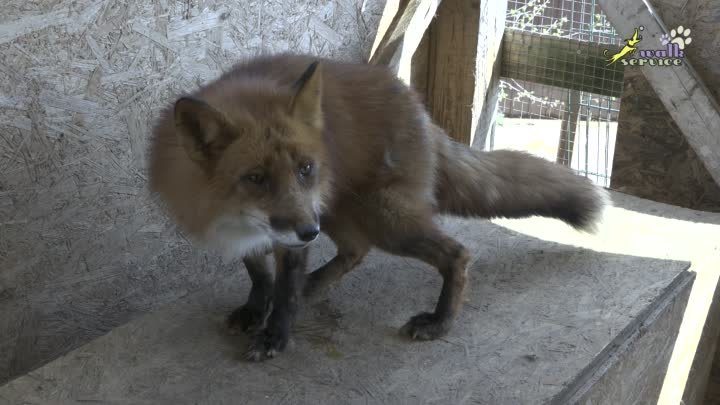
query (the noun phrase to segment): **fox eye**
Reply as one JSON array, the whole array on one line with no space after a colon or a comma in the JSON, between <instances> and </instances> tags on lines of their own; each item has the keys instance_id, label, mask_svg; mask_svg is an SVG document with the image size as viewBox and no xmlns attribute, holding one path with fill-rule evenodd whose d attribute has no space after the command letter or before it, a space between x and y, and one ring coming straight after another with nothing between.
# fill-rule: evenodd
<instances>
[{"instance_id":1,"label":"fox eye","mask_svg":"<svg viewBox=\"0 0 720 405\"><path fill-rule=\"evenodd\" d=\"M263 185L265 182L265 176L261 174L255 173L246 176L246 180L254 184L259 185Z\"/></svg>"},{"instance_id":2,"label":"fox eye","mask_svg":"<svg viewBox=\"0 0 720 405\"><path fill-rule=\"evenodd\" d=\"M304 162L300 167L299 172L301 176L305 177L311 174L313 169L313 165L312 162Z\"/></svg>"}]
</instances>

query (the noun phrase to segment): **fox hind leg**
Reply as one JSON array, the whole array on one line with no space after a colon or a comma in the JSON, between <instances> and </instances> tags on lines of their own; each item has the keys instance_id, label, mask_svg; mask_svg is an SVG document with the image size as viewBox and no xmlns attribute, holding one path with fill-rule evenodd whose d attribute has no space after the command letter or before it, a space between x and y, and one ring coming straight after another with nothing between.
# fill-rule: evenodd
<instances>
[{"instance_id":1,"label":"fox hind leg","mask_svg":"<svg viewBox=\"0 0 720 405\"><path fill-rule=\"evenodd\" d=\"M436 267L443 279L442 288L434 312L423 312L414 316L401 328L401 332L415 340L430 340L438 338L446 334L450 329L461 308L466 282L466 270L469 258L464 246L444 234L433 225L419 229L412 233L401 235L394 241L383 247L395 254L416 258Z\"/></svg>"},{"instance_id":2,"label":"fox hind leg","mask_svg":"<svg viewBox=\"0 0 720 405\"><path fill-rule=\"evenodd\" d=\"M417 200L389 192L374 201L379 215L374 222L372 231L374 242L379 248L396 255L415 258L435 267L443 278L442 288L434 312L423 312L414 316L401 328L401 332L416 340L432 340L445 335L450 329L461 309L466 282L469 256L463 245L443 233L432 220L432 209L429 205L417 204Z\"/></svg>"}]
</instances>

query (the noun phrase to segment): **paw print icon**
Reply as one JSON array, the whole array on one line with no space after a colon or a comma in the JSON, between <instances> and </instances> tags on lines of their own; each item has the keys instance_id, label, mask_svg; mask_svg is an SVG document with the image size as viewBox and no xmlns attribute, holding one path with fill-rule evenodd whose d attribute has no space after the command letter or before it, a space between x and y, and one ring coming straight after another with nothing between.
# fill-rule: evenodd
<instances>
[{"instance_id":1,"label":"paw print icon","mask_svg":"<svg viewBox=\"0 0 720 405\"><path fill-rule=\"evenodd\" d=\"M672 29L669 35L665 34L661 36L660 40L663 46L673 43L677 44L680 50L684 50L686 46L692 42L692 38L690 36L691 30L682 26L678 26L676 29Z\"/></svg>"}]
</instances>

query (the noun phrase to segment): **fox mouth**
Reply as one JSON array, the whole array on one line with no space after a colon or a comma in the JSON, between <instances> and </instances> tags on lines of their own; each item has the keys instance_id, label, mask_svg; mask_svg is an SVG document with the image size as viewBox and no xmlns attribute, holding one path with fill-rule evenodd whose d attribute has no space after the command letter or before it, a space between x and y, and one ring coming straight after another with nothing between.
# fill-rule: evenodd
<instances>
[{"instance_id":1,"label":"fox mouth","mask_svg":"<svg viewBox=\"0 0 720 405\"><path fill-rule=\"evenodd\" d=\"M309 242L305 242L289 243L274 240L275 243L280 246L285 248L292 249L301 249L306 247L310 245L313 241Z\"/></svg>"},{"instance_id":2,"label":"fox mouth","mask_svg":"<svg viewBox=\"0 0 720 405\"><path fill-rule=\"evenodd\" d=\"M257 227L258 231L266 235L272 241L273 245L289 249L302 249L308 246L318 239L320 232L320 226L317 220L317 214L314 222L299 225L286 220L281 221L276 218L261 217L260 215L245 213L246 217Z\"/></svg>"},{"instance_id":3,"label":"fox mouth","mask_svg":"<svg viewBox=\"0 0 720 405\"><path fill-rule=\"evenodd\" d=\"M289 227L289 229L273 229L271 224L270 238L276 246L292 249L301 249L306 247L313 242L317 240L320 233L319 225L314 224Z\"/></svg>"},{"instance_id":4,"label":"fox mouth","mask_svg":"<svg viewBox=\"0 0 720 405\"><path fill-rule=\"evenodd\" d=\"M270 237L274 244L281 247L292 249L301 249L306 247L318 240L317 236L311 239L302 239L296 236L294 232L292 233L271 233Z\"/></svg>"}]
</instances>

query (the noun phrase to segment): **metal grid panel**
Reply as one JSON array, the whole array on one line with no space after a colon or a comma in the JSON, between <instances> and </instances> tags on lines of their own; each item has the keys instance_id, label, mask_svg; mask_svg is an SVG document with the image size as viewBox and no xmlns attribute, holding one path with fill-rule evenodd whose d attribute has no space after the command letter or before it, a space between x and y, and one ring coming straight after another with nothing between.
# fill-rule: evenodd
<instances>
[{"instance_id":1,"label":"metal grid panel","mask_svg":"<svg viewBox=\"0 0 720 405\"><path fill-rule=\"evenodd\" d=\"M508 0L507 28L508 28L559 36L589 42L605 44L618 44L618 37L604 14L594 0Z\"/></svg>"},{"instance_id":2,"label":"metal grid panel","mask_svg":"<svg viewBox=\"0 0 720 405\"><path fill-rule=\"evenodd\" d=\"M609 186L623 79L622 69L617 66L608 67L597 63L597 58L604 58L602 51L606 48L612 48L622 43L622 38L615 33L594 0L508 0L507 37L522 31L535 34L522 34L522 41L515 38L503 51L504 76L501 80L501 97L497 127L490 138L488 148L522 149L568 166L603 186Z\"/></svg>"},{"instance_id":3,"label":"metal grid panel","mask_svg":"<svg viewBox=\"0 0 720 405\"><path fill-rule=\"evenodd\" d=\"M619 64L607 65L607 58L603 53L607 47L593 43L546 35L535 34L517 30L508 30L503 37L502 71L505 76L537 83L616 97L622 96L623 65Z\"/></svg>"}]
</instances>

